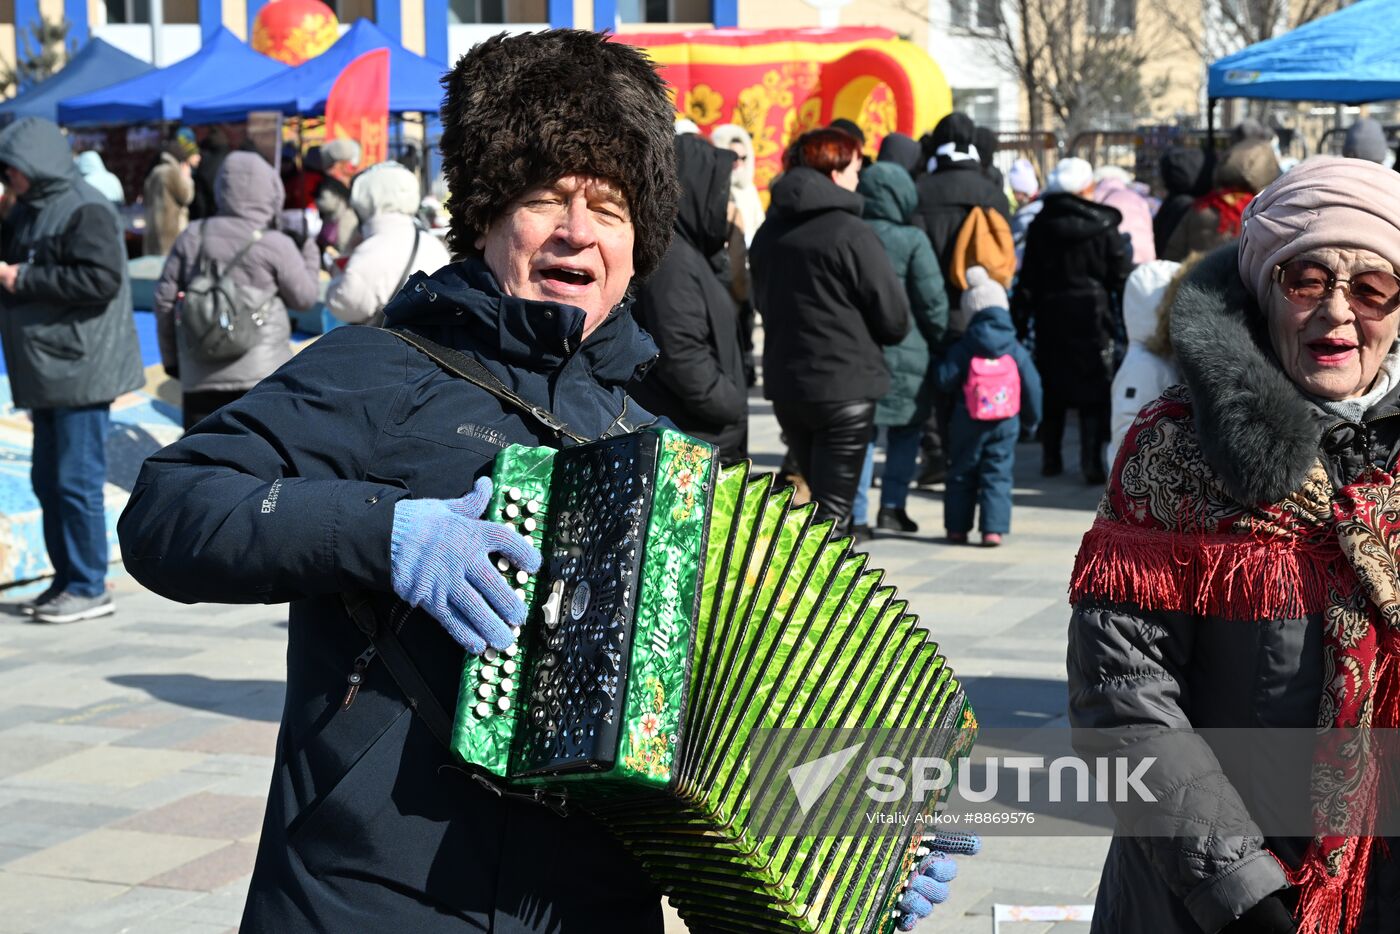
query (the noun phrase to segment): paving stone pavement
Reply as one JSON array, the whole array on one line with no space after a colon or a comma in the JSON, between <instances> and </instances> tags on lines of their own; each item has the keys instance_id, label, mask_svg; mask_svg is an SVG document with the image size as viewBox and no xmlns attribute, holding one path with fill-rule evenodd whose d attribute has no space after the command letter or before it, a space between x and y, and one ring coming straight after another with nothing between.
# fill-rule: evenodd
<instances>
[{"instance_id":1,"label":"paving stone pavement","mask_svg":"<svg viewBox=\"0 0 1400 934\"><path fill-rule=\"evenodd\" d=\"M236 930L255 851L283 696L286 612L281 606L184 606L160 599L117 573L118 615L107 620L58 628L27 624L12 605L0 606L0 924L0 934L127 932L131 934L219 934ZM873 564L884 568L934 633L965 684L984 727L1064 725L1065 589L1078 539L1091 522L1097 494L1073 476L1041 480L1038 448L1023 445L1018 452L1014 532L1000 550L942 545L940 495L916 491L908 509L921 528L919 535L877 538L869 547ZM929 934L990 934L992 903L1063 904L1092 902L1106 838L990 838L979 856L962 860L950 901L937 909ZM776 469L782 452L769 405L753 400L752 445L758 466ZM1083 934L1087 923L1004 925L1003 934ZM1071 463L1076 443L1066 439Z\"/></svg>"}]
</instances>

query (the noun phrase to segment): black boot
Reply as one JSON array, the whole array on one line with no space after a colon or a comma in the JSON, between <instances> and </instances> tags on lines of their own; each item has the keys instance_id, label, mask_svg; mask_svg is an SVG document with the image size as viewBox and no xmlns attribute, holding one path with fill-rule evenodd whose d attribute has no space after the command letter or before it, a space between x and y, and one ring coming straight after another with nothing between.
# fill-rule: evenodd
<instances>
[{"instance_id":1,"label":"black boot","mask_svg":"<svg viewBox=\"0 0 1400 934\"><path fill-rule=\"evenodd\" d=\"M1045 477L1053 477L1061 475L1064 469L1062 457L1059 453L1052 453L1048 450L1044 453L1041 471L1041 475Z\"/></svg>"},{"instance_id":2,"label":"black boot","mask_svg":"<svg viewBox=\"0 0 1400 934\"><path fill-rule=\"evenodd\" d=\"M880 529L908 533L917 533L919 529L918 525L910 518L904 508L893 508L881 507L878 513L876 527Z\"/></svg>"}]
</instances>

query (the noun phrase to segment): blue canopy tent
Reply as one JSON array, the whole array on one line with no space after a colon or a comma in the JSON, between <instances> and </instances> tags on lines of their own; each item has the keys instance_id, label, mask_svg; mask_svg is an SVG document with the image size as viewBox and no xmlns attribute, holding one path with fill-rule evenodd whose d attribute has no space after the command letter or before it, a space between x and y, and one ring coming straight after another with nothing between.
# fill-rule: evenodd
<instances>
[{"instance_id":1,"label":"blue canopy tent","mask_svg":"<svg viewBox=\"0 0 1400 934\"><path fill-rule=\"evenodd\" d=\"M1362 0L1337 12L1305 24L1285 34L1248 47L1213 63L1208 70L1208 97L1212 100L1223 98L1258 98L1280 100L1321 101L1355 104L1400 98L1400 55L1396 54L1395 37L1400 31L1400 0Z\"/></svg>"},{"instance_id":2,"label":"blue canopy tent","mask_svg":"<svg viewBox=\"0 0 1400 934\"><path fill-rule=\"evenodd\" d=\"M207 39L199 51L171 65L97 91L67 98L58 104L58 122L64 124L102 124L179 121L185 102L242 86L249 82L286 73L287 66L254 51L226 28L222 27Z\"/></svg>"},{"instance_id":3,"label":"blue canopy tent","mask_svg":"<svg viewBox=\"0 0 1400 934\"><path fill-rule=\"evenodd\" d=\"M324 113L327 98L336 79L350 62L365 52L381 48L390 49L389 88L389 110L393 113L437 113L443 94L440 81L447 67L405 50L369 21L361 19L355 22L339 40L322 54L282 74L218 96L208 95L187 105L183 111L183 122L194 124L242 121L252 111L279 111L285 115L315 116Z\"/></svg>"},{"instance_id":4,"label":"blue canopy tent","mask_svg":"<svg viewBox=\"0 0 1400 934\"><path fill-rule=\"evenodd\" d=\"M98 38L93 38L59 72L12 99L0 103L0 123L26 116L38 116L57 122L57 108L60 101L69 97L97 90L138 76L153 70L151 65Z\"/></svg>"}]
</instances>

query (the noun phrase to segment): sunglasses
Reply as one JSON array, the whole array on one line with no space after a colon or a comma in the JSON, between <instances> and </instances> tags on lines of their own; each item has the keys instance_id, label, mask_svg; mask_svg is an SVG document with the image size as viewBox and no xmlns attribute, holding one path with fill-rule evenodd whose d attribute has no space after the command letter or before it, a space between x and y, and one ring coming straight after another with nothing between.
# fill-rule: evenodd
<instances>
[{"instance_id":1,"label":"sunglasses","mask_svg":"<svg viewBox=\"0 0 1400 934\"><path fill-rule=\"evenodd\" d=\"M1294 260L1274 267L1273 278L1279 285L1286 300L1299 309L1311 311L1328 298L1335 289L1345 286L1349 306L1359 317L1379 321L1400 307L1400 278L1383 270L1369 270L1357 273L1350 278L1338 278L1333 270L1318 262L1307 260Z\"/></svg>"}]
</instances>

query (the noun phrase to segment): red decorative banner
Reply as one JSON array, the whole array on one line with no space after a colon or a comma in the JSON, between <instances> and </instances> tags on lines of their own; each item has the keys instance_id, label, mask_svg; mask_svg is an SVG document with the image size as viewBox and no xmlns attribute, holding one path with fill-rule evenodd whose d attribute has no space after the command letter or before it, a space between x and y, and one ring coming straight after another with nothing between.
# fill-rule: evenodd
<instances>
[{"instance_id":1,"label":"red decorative banner","mask_svg":"<svg viewBox=\"0 0 1400 934\"><path fill-rule=\"evenodd\" d=\"M348 64L337 78L327 99L326 110L326 139L346 138L356 140L361 148L361 158L357 171L387 159L389 73L390 55L387 47L364 53Z\"/></svg>"},{"instance_id":2,"label":"red decorative banner","mask_svg":"<svg viewBox=\"0 0 1400 934\"><path fill-rule=\"evenodd\" d=\"M678 116L691 118L707 136L717 124L736 123L751 133L755 148L755 181L761 192L781 170L781 153L796 135L841 117L853 120L865 131L867 151L874 156L883 137L894 130L917 138L951 110L951 92L938 67L923 50L884 28L849 27L833 29L766 30L719 29L666 33L624 33L615 40L644 47L672 88Z\"/></svg>"}]
</instances>

